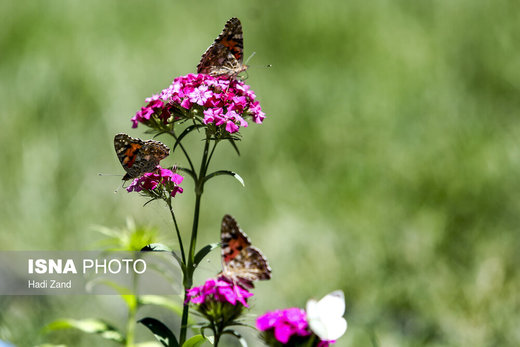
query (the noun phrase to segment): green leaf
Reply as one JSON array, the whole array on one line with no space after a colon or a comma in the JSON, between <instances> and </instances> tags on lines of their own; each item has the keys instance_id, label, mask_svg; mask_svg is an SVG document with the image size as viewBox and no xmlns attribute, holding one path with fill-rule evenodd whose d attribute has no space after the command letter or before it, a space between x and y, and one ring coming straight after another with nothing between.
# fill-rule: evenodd
<instances>
[{"instance_id":1,"label":"green leaf","mask_svg":"<svg viewBox=\"0 0 520 347\"><path fill-rule=\"evenodd\" d=\"M75 319L61 319L53 322L44 327L43 332L47 333L51 331L66 329L76 329L81 331L85 333L94 334L98 334L104 339L118 342L125 343L125 338L117 329L101 320L95 319L73 320Z\"/></svg>"},{"instance_id":2,"label":"green leaf","mask_svg":"<svg viewBox=\"0 0 520 347\"><path fill-rule=\"evenodd\" d=\"M168 327L158 320L150 317L145 317L137 322L144 325L153 333L155 337L163 346L168 347L179 347L178 341L175 336Z\"/></svg>"},{"instance_id":3,"label":"green leaf","mask_svg":"<svg viewBox=\"0 0 520 347\"><path fill-rule=\"evenodd\" d=\"M211 178L222 175L228 175L233 177L239 181L242 185L244 188L245 186L245 184L243 179L236 173L232 171L226 170L220 170L215 172L214 172L206 176L204 179L205 182L209 181Z\"/></svg>"},{"instance_id":4,"label":"green leaf","mask_svg":"<svg viewBox=\"0 0 520 347\"><path fill-rule=\"evenodd\" d=\"M202 335L198 334L200 335L196 335L187 340L182 346L183 347L198 347L202 345L205 341L210 341Z\"/></svg>"},{"instance_id":5,"label":"green leaf","mask_svg":"<svg viewBox=\"0 0 520 347\"><path fill-rule=\"evenodd\" d=\"M202 261L205 256L211 252L211 251L219 246L219 243L213 243L203 247L203 248L198 251L194 258L194 266L196 266Z\"/></svg>"},{"instance_id":6,"label":"green leaf","mask_svg":"<svg viewBox=\"0 0 520 347\"><path fill-rule=\"evenodd\" d=\"M232 138L230 138L228 139L235 150L237 152L238 156L240 156L240 152L236 144L234 139Z\"/></svg>"}]
</instances>

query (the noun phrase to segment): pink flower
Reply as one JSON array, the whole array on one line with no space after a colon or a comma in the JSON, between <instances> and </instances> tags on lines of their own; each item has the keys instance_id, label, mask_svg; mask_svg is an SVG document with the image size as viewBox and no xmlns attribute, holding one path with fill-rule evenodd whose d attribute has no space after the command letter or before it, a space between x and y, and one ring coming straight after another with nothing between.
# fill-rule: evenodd
<instances>
[{"instance_id":1,"label":"pink flower","mask_svg":"<svg viewBox=\"0 0 520 347\"><path fill-rule=\"evenodd\" d=\"M307 318L307 314L303 309L297 308L287 308L289 309L271 311L266 313L258 318L256 322L257 329L264 332L264 337L269 345L278 346L281 344L285 346L299 346L328 347L336 341L323 341L315 334L311 330Z\"/></svg>"},{"instance_id":2,"label":"pink flower","mask_svg":"<svg viewBox=\"0 0 520 347\"><path fill-rule=\"evenodd\" d=\"M224 303L228 303L234 306L239 302L241 304L245 307L249 307L246 299L254 295L240 286L220 278L216 279L208 279L202 286L191 288L187 293L187 302L190 302L194 304L202 304L213 301Z\"/></svg>"},{"instance_id":3,"label":"pink flower","mask_svg":"<svg viewBox=\"0 0 520 347\"><path fill-rule=\"evenodd\" d=\"M170 193L173 198L178 193L182 193L183 189L179 186L183 180L182 176L168 169L161 168L159 165L157 168L154 172L146 173L139 177L133 180L131 184L128 186L127 191L130 192L134 191L136 192L140 192L144 190L150 191L156 189L159 184L165 187Z\"/></svg>"},{"instance_id":4,"label":"pink flower","mask_svg":"<svg viewBox=\"0 0 520 347\"><path fill-rule=\"evenodd\" d=\"M258 318L256 324L258 330L265 331L273 329L275 338L281 343L286 344L293 335L300 336L305 336L312 335L308 328L305 311L299 308L289 308L284 310L277 310L266 313Z\"/></svg>"},{"instance_id":5,"label":"pink flower","mask_svg":"<svg viewBox=\"0 0 520 347\"><path fill-rule=\"evenodd\" d=\"M212 92L208 90L208 86L203 85L195 89L188 95L190 99L190 103L191 102L201 105L204 105L207 100L211 97L213 93Z\"/></svg>"},{"instance_id":6,"label":"pink flower","mask_svg":"<svg viewBox=\"0 0 520 347\"><path fill-rule=\"evenodd\" d=\"M222 108L210 108L208 109L203 111L204 116L205 116L203 121L205 124L216 123L220 122L222 119L222 115L223 111Z\"/></svg>"},{"instance_id":7,"label":"pink flower","mask_svg":"<svg viewBox=\"0 0 520 347\"><path fill-rule=\"evenodd\" d=\"M131 120L133 124L131 127L136 128L139 122L145 123L150 120L151 116L156 112L162 115L162 109L164 105L163 101L156 99L156 95L155 97L145 99L148 103L147 106L141 108Z\"/></svg>"},{"instance_id":8,"label":"pink flower","mask_svg":"<svg viewBox=\"0 0 520 347\"><path fill-rule=\"evenodd\" d=\"M146 99L147 106L141 108L132 119L133 128L140 123L154 127L156 123L150 121L152 117L156 117L165 124L187 118L200 119L201 123L222 127L229 133L234 133L248 125L248 119L252 119L256 123L260 124L265 117L253 91L242 81L226 76L211 76L203 74L190 74L175 78L170 86L157 95ZM187 113L180 112L181 108L186 109ZM200 106L202 108L203 118L200 112Z\"/></svg>"},{"instance_id":9,"label":"pink flower","mask_svg":"<svg viewBox=\"0 0 520 347\"><path fill-rule=\"evenodd\" d=\"M262 123L264 118L265 118L265 114L266 113L262 112L260 105L258 101L255 101L251 106L248 111L252 114L254 122L260 124Z\"/></svg>"}]
</instances>

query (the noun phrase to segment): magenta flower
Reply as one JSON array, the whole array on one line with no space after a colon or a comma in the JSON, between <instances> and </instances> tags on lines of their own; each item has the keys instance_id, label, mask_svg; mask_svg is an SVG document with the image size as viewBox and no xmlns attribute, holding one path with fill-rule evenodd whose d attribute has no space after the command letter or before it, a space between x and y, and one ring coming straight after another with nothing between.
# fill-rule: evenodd
<instances>
[{"instance_id":1,"label":"magenta flower","mask_svg":"<svg viewBox=\"0 0 520 347\"><path fill-rule=\"evenodd\" d=\"M257 328L261 331L274 330L274 337L281 343L286 344L292 336L307 336L311 335L306 318L305 311L299 308L290 308L283 310L277 310L270 312L268 312L258 318L256 324Z\"/></svg>"},{"instance_id":2,"label":"magenta flower","mask_svg":"<svg viewBox=\"0 0 520 347\"><path fill-rule=\"evenodd\" d=\"M158 95L154 95L154 96L145 100L148 103L147 106L142 107L131 120L132 122L132 128L136 128L139 122L144 123L149 121L154 113L158 114L159 118L163 119L165 121L164 116L165 118L166 114L163 109L165 105L163 101L158 99Z\"/></svg>"},{"instance_id":3,"label":"magenta flower","mask_svg":"<svg viewBox=\"0 0 520 347\"><path fill-rule=\"evenodd\" d=\"M220 278L216 279L211 278L207 280L202 286L191 288L187 293L187 301L198 305L214 301L224 303L228 303L234 306L238 303L242 304L244 307L248 308L247 299L254 295L240 286Z\"/></svg>"},{"instance_id":4,"label":"magenta flower","mask_svg":"<svg viewBox=\"0 0 520 347\"><path fill-rule=\"evenodd\" d=\"M229 133L235 133L242 127L247 127L248 123L247 118L260 125L265 117L253 91L242 81L226 76L211 76L203 74L190 74L175 78L171 85L159 94L147 99L147 105L141 108L132 119L134 129L140 123L154 127L160 124L169 124L181 119L198 119L202 124L220 126Z\"/></svg>"},{"instance_id":5,"label":"magenta flower","mask_svg":"<svg viewBox=\"0 0 520 347\"><path fill-rule=\"evenodd\" d=\"M179 186L183 180L182 176L168 169L162 168L158 165L156 171L148 173L146 173L139 177L133 180L133 182L128 186L127 191L129 192L136 191L134 192L149 191L153 191L160 184L166 188L170 193L173 198L178 193L182 193L183 189Z\"/></svg>"},{"instance_id":6,"label":"magenta flower","mask_svg":"<svg viewBox=\"0 0 520 347\"><path fill-rule=\"evenodd\" d=\"M295 346L328 347L336 341L332 340L323 340L310 328L307 314L303 309L297 308L287 308L289 309L271 311L266 313L258 318L256 322L257 329L263 332L263 337L266 343L271 346Z\"/></svg>"}]
</instances>

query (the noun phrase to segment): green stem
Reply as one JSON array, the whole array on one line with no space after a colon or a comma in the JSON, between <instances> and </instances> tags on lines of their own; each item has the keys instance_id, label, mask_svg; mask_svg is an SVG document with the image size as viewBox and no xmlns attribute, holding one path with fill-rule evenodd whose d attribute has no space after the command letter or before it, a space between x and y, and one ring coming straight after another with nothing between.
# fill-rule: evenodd
<instances>
[{"instance_id":1,"label":"green stem","mask_svg":"<svg viewBox=\"0 0 520 347\"><path fill-rule=\"evenodd\" d=\"M206 169L206 171L209 166L209 164L211 160L216 147L218 143L218 140L215 140L213 147L209 156L207 160ZM205 173L204 174L205 176Z\"/></svg>"},{"instance_id":2,"label":"green stem","mask_svg":"<svg viewBox=\"0 0 520 347\"><path fill-rule=\"evenodd\" d=\"M179 340L179 346L182 346L186 340L187 326L189 310L189 306L186 302L188 289L185 289L183 305L183 309L181 321L181 328Z\"/></svg>"},{"instance_id":3,"label":"green stem","mask_svg":"<svg viewBox=\"0 0 520 347\"><path fill-rule=\"evenodd\" d=\"M187 160L192 171L193 172L195 172L194 166L187 152L182 144L182 142L177 143L183 152ZM176 141L176 143L178 139L176 135L173 130L170 132L168 132L169 134L173 136Z\"/></svg>"},{"instance_id":4,"label":"green stem","mask_svg":"<svg viewBox=\"0 0 520 347\"><path fill-rule=\"evenodd\" d=\"M182 317L181 320L181 330L179 340L180 345L182 346L186 339L188 317L189 313L189 305L186 301L187 292L191 287L193 283L194 261L198 229L200 212L201 198L203 193L204 177L207 170L210 137L206 133L206 137L203 155L201 162L201 166L198 177L195 182L195 192L196 196L194 213L192 231L190 243L186 273L186 277L184 281L185 297Z\"/></svg>"},{"instance_id":5,"label":"green stem","mask_svg":"<svg viewBox=\"0 0 520 347\"><path fill-rule=\"evenodd\" d=\"M134 341L136 322L137 303L138 299L136 293L137 289L138 279L137 275L133 272L132 281L132 291L133 295L132 296L134 300L134 305L128 305L128 315L126 329L126 340L125 347L134 347ZM135 262L135 255L134 260Z\"/></svg>"},{"instance_id":6,"label":"green stem","mask_svg":"<svg viewBox=\"0 0 520 347\"><path fill-rule=\"evenodd\" d=\"M214 339L214 346L217 347L218 347L219 342L221 334L220 331L219 327L214 325L213 323Z\"/></svg>"},{"instance_id":7,"label":"green stem","mask_svg":"<svg viewBox=\"0 0 520 347\"><path fill-rule=\"evenodd\" d=\"M136 320L136 309L134 308L129 308L128 319L127 318L126 341L126 347L133 347L134 345L135 324Z\"/></svg>"},{"instance_id":8,"label":"green stem","mask_svg":"<svg viewBox=\"0 0 520 347\"><path fill-rule=\"evenodd\" d=\"M176 219L175 214L172 207L171 201L171 197L170 197L167 202L174 224L177 235L181 253L182 260L183 264L186 264L186 261L184 249L180 232Z\"/></svg>"}]
</instances>

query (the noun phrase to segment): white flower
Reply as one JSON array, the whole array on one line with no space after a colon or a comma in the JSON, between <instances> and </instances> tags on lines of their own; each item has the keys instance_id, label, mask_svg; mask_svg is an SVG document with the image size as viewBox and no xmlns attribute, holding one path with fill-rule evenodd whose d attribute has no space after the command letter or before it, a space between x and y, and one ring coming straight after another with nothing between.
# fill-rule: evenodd
<instances>
[{"instance_id":1,"label":"white flower","mask_svg":"<svg viewBox=\"0 0 520 347\"><path fill-rule=\"evenodd\" d=\"M347 328L347 322L343 317L345 310L345 301L343 291L337 290L325 296L325 297L318 301L312 299L307 302L306 311L308 323L312 331L322 340L327 341L336 340L344 334Z\"/></svg>"}]
</instances>

